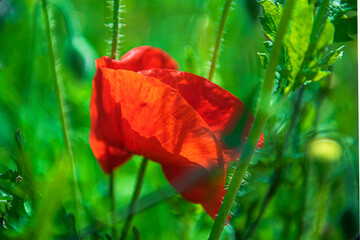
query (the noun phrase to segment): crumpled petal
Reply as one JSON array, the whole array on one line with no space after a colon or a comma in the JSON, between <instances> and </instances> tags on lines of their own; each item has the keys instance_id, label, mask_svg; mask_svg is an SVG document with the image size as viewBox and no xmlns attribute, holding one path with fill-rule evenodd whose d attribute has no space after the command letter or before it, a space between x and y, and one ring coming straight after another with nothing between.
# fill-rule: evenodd
<instances>
[{"instance_id":1,"label":"crumpled petal","mask_svg":"<svg viewBox=\"0 0 360 240\"><path fill-rule=\"evenodd\" d=\"M226 90L202 77L189 73L166 69L150 69L138 72L144 75L155 77L170 86L178 90L179 92L184 98L199 114L209 126L221 142L225 156L225 161L237 160L240 156L242 150L243 144L246 140L251 128L254 118L252 114L247 110L243 102ZM226 137L231 137L239 140L237 144L233 145L227 145ZM257 146L259 148L263 147L264 137L262 133ZM239 125L244 118L246 120L239 130L238 131Z\"/></svg>"},{"instance_id":2,"label":"crumpled petal","mask_svg":"<svg viewBox=\"0 0 360 240\"><path fill-rule=\"evenodd\" d=\"M181 193L183 197L192 202L199 203L213 198L212 196L217 194L209 183L212 176L211 169L224 169L222 148L213 132L197 112L183 98L178 91L154 78L145 76L131 71L123 70L115 70L108 68L100 68L95 76L93 86L93 94L90 105L92 124L90 137L128 153L141 155L161 164L165 175L172 186ZM225 174L222 170L220 185L224 188L225 180ZM96 148L92 148L95 154L98 155ZM184 185L189 187L184 190ZM107 160L112 159L108 156Z\"/></svg>"},{"instance_id":3,"label":"crumpled petal","mask_svg":"<svg viewBox=\"0 0 360 240\"><path fill-rule=\"evenodd\" d=\"M95 156L104 172L108 173L128 160L134 154L141 155L161 164L165 176L171 185L187 200L196 203L200 203L211 217L215 219L225 194L225 175L228 161L237 159L240 155L242 149L241 142L245 141L249 133L254 118L241 101L230 93L218 86L201 77L189 73L176 71L178 64L171 56L161 49L148 46L133 48L118 61L105 56L96 61L96 73L93 80L93 88L90 105L91 126L90 137L90 144ZM240 145L228 145L227 137L236 138ZM264 140L263 134L258 143L258 147L262 147Z\"/></svg>"},{"instance_id":4,"label":"crumpled petal","mask_svg":"<svg viewBox=\"0 0 360 240\"><path fill-rule=\"evenodd\" d=\"M116 118L114 115L114 107L109 103L109 99L105 97L99 100L99 94L95 89L99 90L100 94L102 93L101 86L98 86L101 81L102 74L99 70L103 68L118 69L123 69L136 71L153 68L159 68L178 69L178 63L167 53L161 49L149 46L142 46L133 49L123 55L120 61L112 59L106 56L96 60L96 71L93 82L93 92L91 98L90 108L91 126L92 131L91 132L89 138L90 145L93 150L95 156L104 172L109 173L115 168L125 163L132 155L131 153L123 151L121 145L116 141L121 137L119 131L114 125L116 122ZM100 104L105 106L105 108L94 107L98 101L104 101Z\"/></svg>"},{"instance_id":5,"label":"crumpled petal","mask_svg":"<svg viewBox=\"0 0 360 240\"><path fill-rule=\"evenodd\" d=\"M126 161L132 157L132 154L124 151L119 146L107 144L105 140L99 140L96 136L95 132L100 131L98 130L91 132L91 134L89 140L91 148L103 171L108 174L111 173L112 170L126 162Z\"/></svg>"},{"instance_id":6,"label":"crumpled petal","mask_svg":"<svg viewBox=\"0 0 360 240\"><path fill-rule=\"evenodd\" d=\"M110 173L115 168L125 163L133 154L124 151L118 139L122 138L120 130L117 125L117 121L115 111L115 105L112 100L110 95L108 94L109 90L109 86L105 86L102 83L102 67L105 67L109 58L103 57L96 61L96 72L93 80L92 89L92 93L90 101L90 116L91 122L89 142L95 156L100 166L105 173ZM103 88L107 87L107 89Z\"/></svg>"},{"instance_id":7,"label":"crumpled petal","mask_svg":"<svg viewBox=\"0 0 360 240\"><path fill-rule=\"evenodd\" d=\"M161 49L149 46L140 46L142 47L137 47L131 50L122 56L120 60L116 60L109 58L111 57L104 56L96 60L96 69L104 67L114 69L119 69L135 71L135 72L143 70L155 68L160 69L179 69L179 64L170 55Z\"/></svg>"},{"instance_id":8,"label":"crumpled petal","mask_svg":"<svg viewBox=\"0 0 360 240\"><path fill-rule=\"evenodd\" d=\"M142 46L134 48L126 53L121 57L120 62L126 65L127 67L122 69L133 70L131 71L141 71L141 70L154 68L161 69L179 69L179 66L176 60L175 60L166 52L162 49L150 46Z\"/></svg>"}]
</instances>

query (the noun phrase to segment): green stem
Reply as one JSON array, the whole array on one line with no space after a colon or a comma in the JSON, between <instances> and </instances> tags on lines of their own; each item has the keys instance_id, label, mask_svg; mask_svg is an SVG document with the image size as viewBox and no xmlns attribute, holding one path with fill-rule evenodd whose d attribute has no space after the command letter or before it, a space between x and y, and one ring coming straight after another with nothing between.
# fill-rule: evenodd
<instances>
[{"instance_id":1,"label":"green stem","mask_svg":"<svg viewBox=\"0 0 360 240\"><path fill-rule=\"evenodd\" d=\"M150 193L141 198L137 200L137 205L132 214L134 216L147 210L174 197L179 193L170 186L165 187L161 188ZM91 236L95 233L103 230L107 225L97 222L89 227L82 230L80 238L81 239L87 238ZM128 206L119 209L116 219L115 218L115 223L118 223L127 219L130 215L128 211Z\"/></svg>"},{"instance_id":2,"label":"green stem","mask_svg":"<svg viewBox=\"0 0 360 240\"><path fill-rule=\"evenodd\" d=\"M214 76L220 48L223 36L225 26L227 17L231 4L232 0L226 0L222 14L218 31L216 39L215 46L212 58L211 65L208 78L209 81L213 81L212 80Z\"/></svg>"},{"instance_id":3,"label":"green stem","mask_svg":"<svg viewBox=\"0 0 360 240\"><path fill-rule=\"evenodd\" d=\"M141 190L147 165L148 161L146 158L143 158L137 177L137 179L134 192L128 210L129 215L128 216L125 222L121 236L120 240L125 240L127 235L128 231L130 228L133 216L134 216L135 208L136 203L140 195Z\"/></svg>"},{"instance_id":4,"label":"green stem","mask_svg":"<svg viewBox=\"0 0 360 240\"><path fill-rule=\"evenodd\" d=\"M115 240L117 235L116 231L115 222L115 212L116 204L114 190L114 172L112 171L111 170L109 182L109 186L110 204L111 217L112 231L112 236Z\"/></svg>"},{"instance_id":5,"label":"green stem","mask_svg":"<svg viewBox=\"0 0 360 240\"><path fill-rule=\"evenodd\" d=\"M111 57L112 59L116 59L117 57L118 39L119 23L119 16L120 0L114 0L113 19L113 31L112 42Z\"/></svg>"},{"instance_id":6,"label":"green stem","mask_svg":"<svg viewBox=\"0 0 360 240\"><path fill-rule=\"evenodd\" d=\"M113 17L113 31L112 41L111 56L112 60L117 58L118 40L119 22L119 16L120 0L114 0ZM112 228L112 235L114 239L116 239L116 235L115 218L115 211L116 205L115 201L114 184L114 174L111 170L109 184L110 205L111 214Z\"/></svg>"},{"instance_id":7,"label":"green stem","mask_svg":"<svg viewBox=\"0 0 360 240\"><path fill-rule=\"evenodd\" d=\"M220 239L220 237L227 219L229 213L241 184L243 180L251 159L256 147L257 142L263 130L267 120L270 115L268 111L269 107L274 84L275 75L276 69L278 65L281 49L295 2L295 0L288 0L286 5L284 11L275 40L272 50L267 71L265 75L264 83L261 95L260 105L247 141L246 141L242 155L237 165L226 194L212 229L209 239L214 240Z\"/></svg>"},{"instance_id":8,"label":"green stem","mask_svg":"<svg viewBox=\"0 0 360 240\"><path fill-rule=\"evenodd\" d=\"M276 169L273 175L273 180L269 190L263 202L259 213L253 225L252 224L248 233L244 239L249 239L255 231L263 216L267 207L275 195L277 191L281 184L281 176L284 168L283 163L283 157L291 142L292 133L296 124L297 124L297 120L300 109L301 102L304 91L304 85L300 89L295 102L294 109L290 123L290 125L283 142L282 146L278 149L277 154L277 161L279 161L279 168Z\"/></svg>"},{"instance_id":9,"label":"green stem","mask_svg":"<svg viewBox=\"0 0 360 240\"><path fill-rule=\"evenodd\" d=\"M58 78L56 69L54 52L51 33L49 16L47 8L47 4L46 0L41 0L44 17L48 50L51 71L57 99L57 103L59 110L59 114L61 122L63 140L66 148L67 156L70 162L70 166L72 174L72 179L74 186L73 193L76 204L75 203L76 212L78 213L77 205L79 200L79 194L78 190L76 174L75 169L76 169L71 146L69 125L67 116L65 112L64 95L61 83Z\"/></svg>"}]
</instances>

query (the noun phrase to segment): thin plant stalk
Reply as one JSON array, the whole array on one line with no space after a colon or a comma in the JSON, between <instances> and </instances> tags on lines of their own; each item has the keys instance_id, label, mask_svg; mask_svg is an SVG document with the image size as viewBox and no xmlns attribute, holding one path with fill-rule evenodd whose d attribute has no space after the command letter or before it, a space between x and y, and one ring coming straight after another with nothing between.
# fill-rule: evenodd
<instances>
[{"instance_id":1,"label":"thin plant stalk","mask_svg":"<svg viewBox=\"0 0 360 240\"><path fill-rule=\"evenodd\" d=\"M304 91L305 86L302 86L299 91L298 95L295 102L294 109L290 123L290 125L285 137L282 145L279 149L277 155L277 161L280 161L280 167L274 171L272 183L264 200L260 209L260 211L255 221L251 226L244 240L250 239L252 235L255 231L263 216L267 207L275 195L277 191L281 184L281 177L284 167L282 163L283 161L283 155L290 145L291 138L293 130L297 123L298 115L300 111L300 107Z\"/></svg>"},{"instance_id":2,"label":"thin plant stalk","mask_svg":"<svg viewBox=\"0 0 360 240\"><path fill-rule=\"evenodd\" d=\"M161 188L152 192L137 200L137 205L131 215L136 215L149 209L172 198L179 193L170 186L165 187ZM91 225L91 227L84 228L81 232L80 240L89 237L96 232L103 230L107 225L99 223L95 225L97 226ZM115 223L123 221L129 217L128 206L119 209L116 215Z\"/></svg>"},{"instance_id":3,"label":"thin plant stalk","mask_svg":"<svg viewBox=\"0 0 360 240\"><path fill-rule=\"evenodd\" d=\"M47 8L47 4L46 0L41 0L42 10L43 10L44 20L48 50L51 72L56 93L57 103L59 110L59 114L61 122L61 126L63 139L66 149L67 157L70 162L69 166L70 166L72 174L73 187L74 187L73 191L73 195L75 202L75 211L77 216L79 216L78 211L78 204L80 195L77 184L77 179L75 169L75 164L71 144L70 136L69 123L65 110L64 95L62 85L57 75L53 45L50 25L50 21L49 14Z\"/></svg>"},{"instance_id":4,"label":"thin plant stalk","mask_svg":"<svg viewBox=\"0 0 360 240\"><path fill-rule=\"evenodd\" d=\"M211 65L208 78L209 81L212 81L213 78L215 73L217 62L219 54L220 48L222 41L223 35L227 17L231 4L232 0L226 0L222 14L221 20L220 21L219 28L217 34L214 50L211 62Z\"/></svg>"},{"instance_id":5,"label":"thin plant stalk","mask_svg":"<svg viewBox=\"0 0 360 240\"><path fill-rule=\"evenodd\" d=\"M119 32L118 34L119 28L119 16L120 4L120 0L114 0L113 17L113 23L112 40L111 57L112 59L116 59L117 58L118 42Z\"/></svg>"},{"instance_id":6,"label":"thin plant stalk","mask_svg":"<svg viewBox=\"0 0 360 240\"><path fill-rule=\"evenodd\" d=\"M116 60L117 56L118 46L119 24L119 16L120 4L120 0L114 0L113 17L112 41L111 54L111 58ZM116 238L116 233L117 235L115 224L115 218L116 202L114 188L115 183L114 182L114 173L112 170L110 174L109 185L110 205L111 216L112 234L113 238Z\"/></svg>"},{"instance_id":7,"label":"thin plant stalk","mask_svg":"<svg viewBox=\"0 0 360 240\"><path fill-rule=\"evenodd\" d=\"M131 224L134 214L137 201L140 195L141 190L145 174L148 161L146 158L143 158L141 164L137 177L136 183L134 191L128 210L128 216L126 219L122 232L120 239L121 240L125 240L128 232L131 226Z\"/></svg>"},{"instance_id":8,"label":"thin plant stalk","mask_svg":"<svg viewBox=\"0 0 360 240\"><path fill-rule=\"evenodd\" d=\"M223 201L209 237L210 240L216 240L220 239L221 235L229 214L231 208L234 202L235 198L243 180L251 159L256 147L257 142L265 126L267 120L270 116L270 112L268 111L271 101L271 97L273 90L276 69L278 65L281 50L283 42L287 29L288 24L292 14L296 0L288 0L277 32L268 66L267 73L266 71L260 102L259 109L256 114L254 122L247 140L245 144L243 153L237 164L235 171L232 178L228 189Z\"/></svg>"}]
</instances>

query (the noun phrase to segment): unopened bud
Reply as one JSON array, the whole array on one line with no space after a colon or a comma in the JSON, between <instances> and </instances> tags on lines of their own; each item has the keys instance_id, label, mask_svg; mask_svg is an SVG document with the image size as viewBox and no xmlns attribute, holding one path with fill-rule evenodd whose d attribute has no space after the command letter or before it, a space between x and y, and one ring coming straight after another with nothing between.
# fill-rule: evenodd
<instances>
[{"instance_id":1,"label":"unopened bud","mask_svg":"<svg viewBox=\"0 0 360 240\"><path fill-rule=\"evenodd\" d=\"M341 156L342 152L342 150L340 144L334 140L333 140L329 138L319 138L312 140L308 146L308 150L307 153L310 158L311 159L317 162L328 163L335 162L339 160Z\"/></svg>"}]
</instances>

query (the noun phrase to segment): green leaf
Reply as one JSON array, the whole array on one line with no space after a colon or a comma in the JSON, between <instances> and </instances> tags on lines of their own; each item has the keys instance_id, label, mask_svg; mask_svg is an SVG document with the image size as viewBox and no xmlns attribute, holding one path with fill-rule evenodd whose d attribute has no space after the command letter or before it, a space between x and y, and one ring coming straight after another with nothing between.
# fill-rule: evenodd
<instances>
[{"instance_id":1,"label":"green leaf","mask_svg":"<svg viewBox=\"0 0 360 240\"><path fill-rule=\"evenodd\" d=\"M319 81L329 76L331 73L330 71L326 71L320 70L318 71L314 74L313 75L310 80L314 82Z\"/></svg>"},{"instance_id":2,"label":"green leaf","mask_svg":"<svg viewBox=\"0 0 360 240\"><path fill-rule=\"evenodd\" d=\"M344 46L342 46L337 49L333 51L328 55L320 61L319 65L323 68L326 68L332 65L338 61L338 60L342 58L343 54L343 52Z\"/></svg>"},{"instance_id":3,"label":"green leaf","mask_svg":"<svg viewBox=\"0 0 360 240\"><path fill-rule=\"evenodd\" d=\"M294 83L296 77L300 69L309 45L311 32L313 24L314 12L314 3L308 3L308 0L298 0L295 5L295 7L289 29L290 33L288 34L286 39L285 44L287 48L288 56L292 71L290 75L290 86Z\"/></svg>"},{"instance_id":4,"label":"green leaf","mask_svg":"<svg viewBox=\"0 0 360 240\"><path fill-rule=\"evenodd\" d=\"M315 55L317 55L319 53L323 52L328 45L333 43L335 28L333 24L328 20L326 20L317 39L315 43Z\"/></svg>"},{"instance_id":5,"label":"green leaf","mask_svg":"<svg viewBox=\"0 0 360 240\"><path fill-rule=\"evenodd\" d=\"M280 22L283 11L283 10L282 6L278 3L276 4L270 0L261 0L263 1L259 1L259 2L262 6L264 10L264 17L260 18L260 21L264 29L266 36L272 41L274 41L278 26Z\"/></svg>"}]
</instances>

